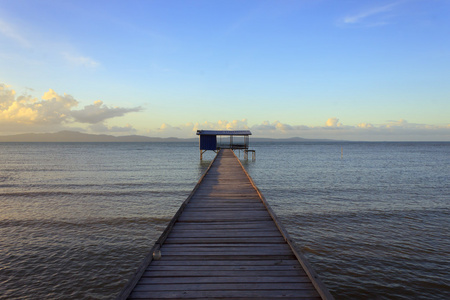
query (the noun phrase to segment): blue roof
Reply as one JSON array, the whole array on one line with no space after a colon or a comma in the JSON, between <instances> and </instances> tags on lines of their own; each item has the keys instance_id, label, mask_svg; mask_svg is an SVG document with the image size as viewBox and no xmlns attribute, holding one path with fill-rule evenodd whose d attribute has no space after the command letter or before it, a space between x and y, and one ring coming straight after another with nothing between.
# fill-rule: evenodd
<instances>
[{"instance_id":1,"label":"blue roof","mask_svg":"<svg viewBox=\"0 0 450 300\"><path fill-rule=\"evenodd\" d=\"M197 135L227 135L229 136L234 135L245 136L253 134L248 130L197 130Z\"/></svg>"}]
</instances>

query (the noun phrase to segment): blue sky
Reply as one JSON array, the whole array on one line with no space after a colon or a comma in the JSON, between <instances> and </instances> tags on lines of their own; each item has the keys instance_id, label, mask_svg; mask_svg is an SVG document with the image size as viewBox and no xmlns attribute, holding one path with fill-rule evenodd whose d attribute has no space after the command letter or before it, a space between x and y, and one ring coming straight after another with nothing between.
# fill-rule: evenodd
<instances>
[{"instance_id":1,"label":"blue sky","mask_svg":"<svg viewBox=\"0 0 450 300\"><path fill-rule=\"evenodd\" d=\"M194 137L196 129L250 129L256 137L283 137L328 138L358 140L450 140L450 2L445 0L359 1L304 0L282 1L123 1L0 0L0 135L27 132L53 132L66 129L117 135L134 134L153 136Z\"/></svg>"}]
</instances>

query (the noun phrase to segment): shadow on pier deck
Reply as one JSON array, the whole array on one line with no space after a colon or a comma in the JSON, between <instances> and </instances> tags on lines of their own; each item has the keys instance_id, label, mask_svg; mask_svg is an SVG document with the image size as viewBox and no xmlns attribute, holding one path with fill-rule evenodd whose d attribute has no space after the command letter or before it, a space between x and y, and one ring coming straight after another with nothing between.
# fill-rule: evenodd
<instances>
[{"instance_id":1,"label":"shadow on pier deck","mask_svg":"<svg viewBox=\"0 0 450 300\"><path fill-rule=\"evenodd\" d=\"M289 237L239 161L231 150L225 149L219 152L207 171L174 217L134 276L117 299L196 299L200 298L241 299L255 298L260 299L334 299L299 252L293 246Z\"/></svg>"}]
</instances>

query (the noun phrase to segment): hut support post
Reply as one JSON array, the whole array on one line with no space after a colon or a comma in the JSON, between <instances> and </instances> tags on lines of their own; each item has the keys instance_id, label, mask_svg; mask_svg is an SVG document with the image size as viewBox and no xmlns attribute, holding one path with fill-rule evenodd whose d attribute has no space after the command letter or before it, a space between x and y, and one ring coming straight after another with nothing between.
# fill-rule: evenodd
<instances>
[{"instance_id":1,"label":"hut support post","mask_svg":"<svg viewBox=\"0 0 450 300\"><path fill-rule=\"evenodd\" d=\"M202 158L203 154L204 153L208 150L200 150L200 159L202 162Z\"/></svg>"}]
</instances>

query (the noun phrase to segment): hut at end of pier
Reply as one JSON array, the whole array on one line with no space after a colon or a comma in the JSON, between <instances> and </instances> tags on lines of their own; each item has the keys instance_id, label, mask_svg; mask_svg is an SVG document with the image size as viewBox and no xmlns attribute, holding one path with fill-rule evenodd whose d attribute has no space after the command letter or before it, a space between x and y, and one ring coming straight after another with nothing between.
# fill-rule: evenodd
<instances>
[{"instance_id":1,"label":"hut at end of pier","mask_svg":"<svg viewBox=\"0 0 450 300\"><path fill-rule=\"evenodd\" d=\"M249 150L249 137L252 133L248 130L197 130L197 135L199 135L200 160L202 160L203 153L209 150L217 152L221 149L243 150L245 159L248 159L248 152L252 152L252 160L255 160L255 150Z\"/></svg>"}]
</instances>

